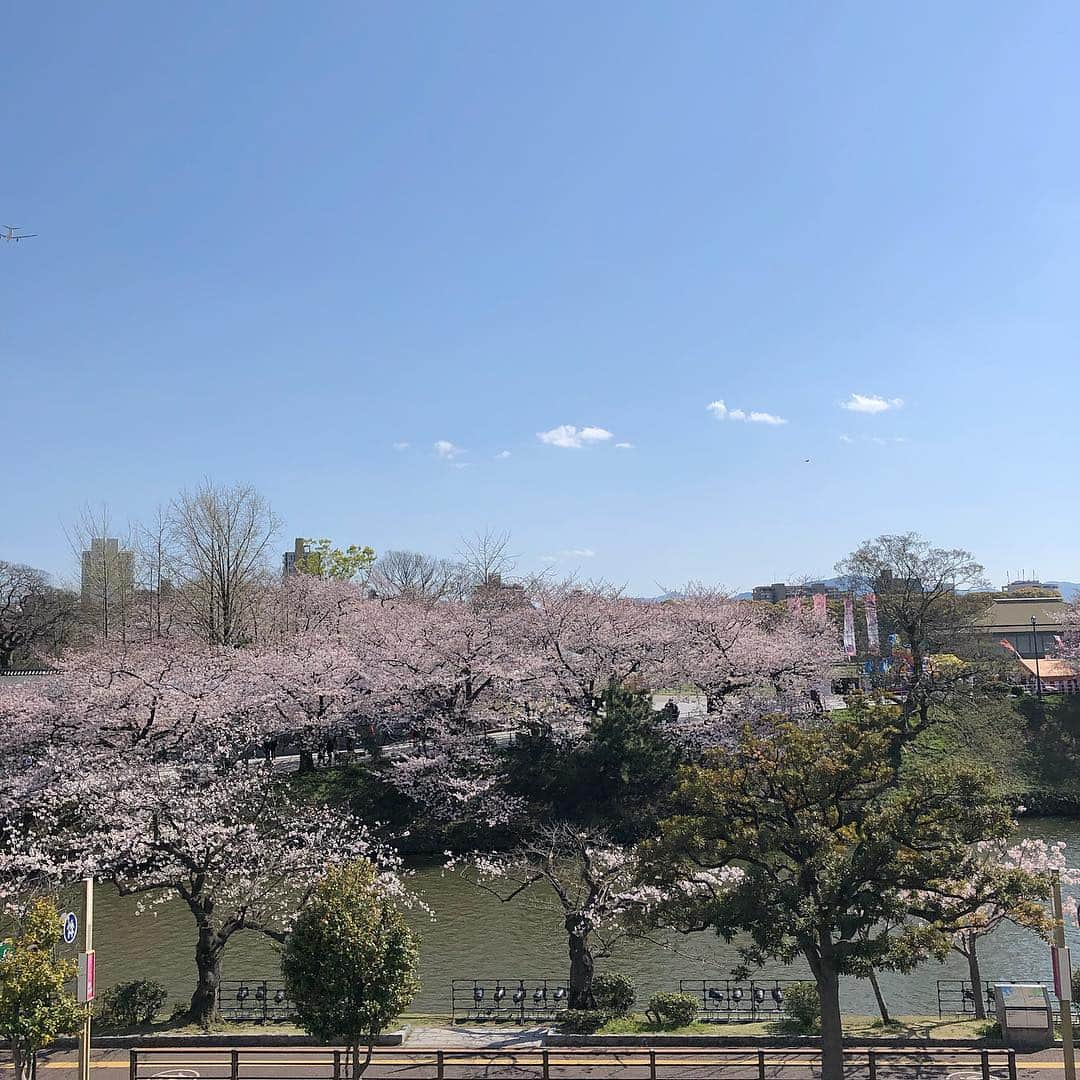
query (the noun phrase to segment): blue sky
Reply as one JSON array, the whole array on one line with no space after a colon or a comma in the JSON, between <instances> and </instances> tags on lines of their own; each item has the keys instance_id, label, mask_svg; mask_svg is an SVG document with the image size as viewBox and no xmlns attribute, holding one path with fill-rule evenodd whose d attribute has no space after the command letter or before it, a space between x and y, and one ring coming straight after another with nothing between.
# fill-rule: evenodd
<instances>
[{"instance_id":1,"label":"blue sky","mask_svg":"<svg viewBox=\"0 0 1080 1080\"><path fill-rule=\"evenodd\" d=\"M451 554L461 534L488 526L511 530L523 567L579 568L644 592L692 578L739 586L824 570L866 535L912 529L976 552L997 580L1022 568L1080 580L1075 489L1080 335L1080 67L1075 63L1080 11L1074 4L643 3L20 4L7 10L0 84L0 219L40 235L0 247L0 420L7 467L0 491L0 557L66 572L72 564L61 526L89 500L133 520L204 475L260 486L295 534ZM874 413L841 408L856 393L891 405Z\"/></svg>"}]
</instances>

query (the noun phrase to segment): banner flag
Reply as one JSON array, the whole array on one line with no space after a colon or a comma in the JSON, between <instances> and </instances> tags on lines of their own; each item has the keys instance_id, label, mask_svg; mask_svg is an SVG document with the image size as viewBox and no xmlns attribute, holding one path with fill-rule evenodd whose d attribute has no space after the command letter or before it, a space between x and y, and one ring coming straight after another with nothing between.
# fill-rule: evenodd
<instances>
[{"instance_id":1,"label":"banner flag","mask_svg":"<svg viewBox=\"0 0 1080 1080\"><path fill-rule=\"evenodd\" d=\"M818 592L813 594L813 610L815 618L820 622L825 622L827 617L827 597L825 593Z\"/></svg>"},{"instance_id":2,"label":"banner flag","mask_svg":"<svg viewBox=\"0 0 1080 1080\"><path fill-rule=\"evenodd\" d=\"M880 650L879 632L876 595L869 592L864 599L865 614L867 630L868 645L870 654L876 656Z\"/></svg>"},{"instance_id":3,"label":"banner flag","mask_svg":"<svg viewBox=\"0 0 1080 1080\"><path fill-rule=\"evenodd\" d=\"M846 596L844 601L843 643L845 655L853 658L856 654L854 622L854 608L852 596Z\"/></svg>"}]
</instances>

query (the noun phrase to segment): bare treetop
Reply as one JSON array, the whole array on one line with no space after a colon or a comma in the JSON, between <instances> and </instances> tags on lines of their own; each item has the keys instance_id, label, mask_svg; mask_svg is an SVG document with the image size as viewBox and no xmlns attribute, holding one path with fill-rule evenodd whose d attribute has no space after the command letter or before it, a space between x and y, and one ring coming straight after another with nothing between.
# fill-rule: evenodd
<instances>
[{"instance_id":1,"label":"bare treetop","mask_svg":"<svg viewBox=\"0 0 1080 1080\"><path fill-rule=\"evenodd\" d=\"M169 575L180 587L180 593L194 618L212 644L237 644L243 640L249 628L244 625L256 601L254 594L269 570L269 553L281 523L264 497L248 484L219 486L208 480L195 490L182 492L170 503L167 513L169 545Z\"/></svg>"},{"instance_id":2,"label":"bare treetop","mask_svg":"<svg viewBox=\"0 0 1080 1080\"><path fill-rule=\"evenodd\" d=\"M510 553L510 533L487 528L461 540L461 547L457 553L457 560L466 569L472 587L483 588L501 585L513 572L516 566L516 556Z\"/></svg>"}]
</instances>

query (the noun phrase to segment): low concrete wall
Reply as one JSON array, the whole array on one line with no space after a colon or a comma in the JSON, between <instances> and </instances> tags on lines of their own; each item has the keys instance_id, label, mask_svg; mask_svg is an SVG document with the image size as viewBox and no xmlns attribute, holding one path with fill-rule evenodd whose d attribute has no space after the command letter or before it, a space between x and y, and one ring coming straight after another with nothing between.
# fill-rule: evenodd
<instances>
[{"instance_id":1,"label":"low concrete wall","mask_svg":"<svg viewBox=\"0 0 1080 1080\"><path fill-rule=\"evenodd\" d=\"M818 1048L822 1044L819 1036L742 1036L682 1035L659 1033L595 1035L549 1034L545 1039L545 1045L553 1047L610 1047L627 1046L663 1047L668 1046L754 1048ZM1001 1040L952 1038L934 1039L912 1039L868 1038L854 1037L843 1040L845 1048L874 1048L886 1050L930 1049L943 1047L1005 1049Z\"/></svg>"},{"instance_id":2,"label":"low concrete wall","mask_svg":"<svg viewBox=\"0 0 1080 1080\"><path fill-rule=\"evenodd\" d=\"M263 1047L328 1047L324 1043L310 1035L281 1033L248 1033L231 1035L227 1033L216 1033L201 1035L178 1035L160 1034L101 1036L93 1035L92 1048L110 1049L209 1048ZM373 1043L377 1046L400 1046L404 1037L401 1032L381 1034ZM77 1048L77 1040L70 1038L62 1038L51 1044L49 1049L68 1050ZM333 1049L342 1047L328 1046Z\"/></svg>"}]
</instances>

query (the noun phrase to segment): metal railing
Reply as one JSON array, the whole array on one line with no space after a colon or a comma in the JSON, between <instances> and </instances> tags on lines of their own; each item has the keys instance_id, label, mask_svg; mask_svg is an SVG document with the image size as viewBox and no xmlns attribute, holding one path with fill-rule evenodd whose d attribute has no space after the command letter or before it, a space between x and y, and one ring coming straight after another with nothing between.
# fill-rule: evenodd
<instances>
[{"instance_id":1,"label":"metal railing","mask_svg":"<svg viewBox=\"0 0 1080 1080\"><path fill-rule=\"evenodd\" d=\"M296 1013L287 996L283 984L266 980L223 980L218 987L218 1005L223 1020L238 1022L242 1021L260 1023L286 1021Z\"/></svg>"},{"instance_id":2,"label":"metal railing","mask_svg":"<svg viewBox=\"0 0 1080 1080\"><path fill-rule=\"evenodd\" d=\"M721 979L707 980L685 980L680 980L679 991L700 999L698 1020L705 1022L733 1022L778 1019L786 1015L784 1005L786 988L799 980L752 980L747 983Z\"/></svg>"},{"instance_id":3,"label":"metal railing","mask_svg":"<svg viewBox=\"0 0 1080 1080\"><path fill-rule=\"evenodd\" d=\"M972 984L969 980L955 979L938 979L937 984L938 1018L950 1016L963 1017L975 1017L975 995ZM982 987L987 1014L992 1016L995 1006L991 981L984 981Z\"/></svg>"},{"instance_id":4,"label":"metal railing","mask_svg":"<svg viewBox=\"0 0 1080 1080\"><path fill-rule=\"evenodd\" d=\"M550 1021L567 1006L568 986L566 980L553 978L495 978L491 979L453 979L451 985L451 1016L453 1020L485 1020Z\"/></svg>"},{"instance_id":5,"label":"metal railing","mask_svg":"<svg viewBox=\"0 0 1080 1080\"><path fill-rule=\"evenodd\" d=\"M967 980L937 980L938 1018L952 1017L975 1018L975 999L971 982ZM990 1020L996 1017L996 1005L993 993L993 981L984 981L983 988L986 1015ZM1049 994L1053 1015L1056 1022L1061 1022L1060 1004L1051 987L1046 984L1036 983L1047 987ZM1080 1002L1073 1001L1071 1007L1074 1023L1080 1021Z\"/></svg>"},{"instance_id":6,"label":"metal railing","mask_svg":"<svg viewBox=\"0 0 1080 1080\"><path fill-rule=\"evenodd\" d=\"M683 1047L617 1047L489 1049L409 1049L402 1047L379 1047L374 1050L368 1076L405 1075L411 1080L470 1080L474 1077L514 1076L515 1080L587 1080L600 1067L606 1076L633 1080L704 1080L807 1080L820 1074L820 1050ZM348 1052L343 1048L291 1047L285 1048L199 1049L137 1049L130 1051L129 1080L149 1080L156 1076L197 1076L204 1080L340 1080L349 1074ZM870 1048L844 1051L845 1080L892 1080L961 1077L965 1080L1018 1080L1014 1051L993 1049L889 1050Z\"/></svg>"}]
</instances>

